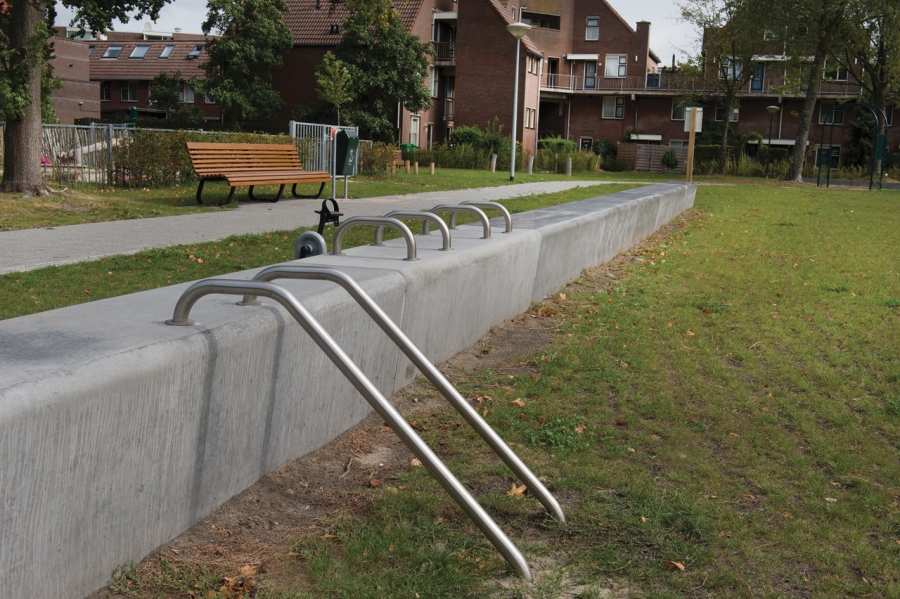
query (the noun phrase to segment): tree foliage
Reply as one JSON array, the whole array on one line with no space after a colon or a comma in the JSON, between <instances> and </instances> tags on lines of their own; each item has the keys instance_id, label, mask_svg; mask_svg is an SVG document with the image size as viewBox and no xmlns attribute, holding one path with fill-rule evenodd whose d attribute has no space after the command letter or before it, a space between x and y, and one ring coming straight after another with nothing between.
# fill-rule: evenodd
<instances>
[{"instance_id":1,"label":"tree foliage","mask_svg":"<svg viewBox=\"0 0 900 599\"><path fill-rule=\"evenodd\" d=\"M355 98L348 106L345 112L348 121L360 127L367 137L393 141L398 100L412 112L423 110L431 105L430 91L424 83L429 66L428 57L432 52L429 46L420 42L416 36L407 32L399 16L389 0L352 0L345 5L351 10L351 16L343 22L344 35L334 54L348 67Z\"/></svg>"},{"instance_id":2,"label":"tree foliage","mask_svg":"<svg viewBox=\"0 0 900 599\"><path fill-rule=\"evenodd\" d=\"M222 36L209 41L205 47L210 59L202 65L206 78L192 77L189 82L193 89L208 96L219 105L226 119L237 125L263 117L273 116L283 104L281 97L271 86L272 71L283 64L281 54L292 47L292 35L282 17L287 8L285 0L209 0L207 18L202 27L204 34L217 33Z\"/></svg>"},{"instance_id":3,"label":"tree foliage","mask_svg":"<svg viewBox=\"0 0 900 599\"><path fill-rule=\"evenodd\" d=\"M192 103L181 102L183 81L180 70L170 75L162 71L153 79L150 89L150 100L156 103L158 108L166 111L166 118L170 121L173 128L192 128L201 125L203 121L203 111Z\"/></svg>"},{"instance_id":4,"label":"tree foliage","mask_svg":"<svg viewBox=\"0 0 900 599\"><path fill-rule=\"evenodd\" d=\"M352 78L349 70L343 62L336 58L333 53L327 52L317 67L315 75L317 83L317 93L321 101L331 105L335 108L337 119L337 125L340 126L341 116L341 107L351 102L354 98L352 87Z\"/></svg>"},{"instance_id":5,"label":"tree foliage","mask_svg":"<svg viewBox=\"0 0 900 599\"><path fill-rule=\"evenodd\" d=\"M31 69L40 67L40 105L42 122L53 123L58 121L51 100L53 91L62 87L61 79L53 75L53 68L49 61L53 51L51 27L56 16L52 6L45 11L45 17L34 30L33 34L27 37L24 50L27 58L23 60L15 60L21 50L10 45L12 23L10 10L0 11L0 70L4 75L0 80L0 117L4 120L21 118L26 107L35 100L21 91L31 74Z\"/></svg>"}]
</instances>

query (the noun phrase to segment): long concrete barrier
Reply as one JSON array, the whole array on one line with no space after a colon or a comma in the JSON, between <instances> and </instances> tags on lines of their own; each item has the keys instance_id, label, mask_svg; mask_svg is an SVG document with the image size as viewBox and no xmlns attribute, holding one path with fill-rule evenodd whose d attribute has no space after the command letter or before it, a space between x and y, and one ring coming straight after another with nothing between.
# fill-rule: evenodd
<instances>
[{"instance_id":1,"label":"long concrete barrier","mask_svg":"<svg viewBox=\"0 0 900 599\"><path fill-rule=\"evenodd\" d=\"M128 561L138 561L270 471L319 448L361 421L371 409L282 308L267 300L259 307L237 306L235 296L202 298L190 313L197 327L164 326L187 283L0 322L0 578L5 596L80 599L107 583L113 568ZM528 309L532 302L556 291L585 269L609 260L693 205L695 186L675 183L656 185L513 216L515 231L506 234L496 219L492 240L481 240L481 226L462 225L453 235L454 252L440 252L440 236L417 237L420 261L406 263L403 240L346 250L347 256L316 256L302 262L340 267L357 280L432 361L441 362L476 342L493 326ZM307 307L386 396L410 382L418 373L383 333L340 288L322 281L279 281ZM227 276L248 279L257 269Z\"/></svg>"}]
</instances>

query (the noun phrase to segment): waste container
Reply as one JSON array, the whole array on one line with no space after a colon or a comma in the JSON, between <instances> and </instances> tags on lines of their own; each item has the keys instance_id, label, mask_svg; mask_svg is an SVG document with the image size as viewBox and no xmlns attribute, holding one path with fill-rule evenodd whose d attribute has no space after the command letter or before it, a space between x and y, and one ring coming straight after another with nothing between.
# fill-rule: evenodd
<instances>
[{"instance_id":1,"label":"waste container","mask_svg":"<svg viewBox=\"0 0 900 599\"><path fill-rule=\"evenodd\" d=\"M358 157L359 141L358 137L352 136L344 130L340 130L336 136L336 158L334 172L334 176L344 177L351 176L355 174Z\"/></svg>"},{"instance_id":2,"label":"waste container","mask_svg":"<svg viewBox=\"0 0 900 599\"><path fill-rule=\"evenodd\" d=\"M399 144L402 154L403 158L413 160L415 159L415 153L418 148L417 144L406 143L408 144Z\"/></svg>"}]
</instances>

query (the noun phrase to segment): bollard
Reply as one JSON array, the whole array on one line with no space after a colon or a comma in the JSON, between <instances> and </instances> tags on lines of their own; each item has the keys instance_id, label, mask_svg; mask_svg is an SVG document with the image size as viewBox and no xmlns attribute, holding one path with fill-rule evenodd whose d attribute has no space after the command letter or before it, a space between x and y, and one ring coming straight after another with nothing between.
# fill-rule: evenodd
<instances>
[{"instance_id":1,"label":"bollard","mask_svg":"<svg viewBox=\"0 0 900 599\"><path fill-rule=\"evenodd\" d=\"M413 167L414 165L414 174L417 175L419 174L419 165L418 161L415 161Z\"/></svg>"},{"instance_id":2,"label":"bollard","mask_svg":"<svg viewBox=\"0 0 900 599\"><path fill-rule=\"evenodd\" d=\"M566 165L566 175L567 177L571 177L572 173L572 161L571 157L567 158Z\"/></svg>"},{"instance_id":3,"label":"bollard","mask_svg":"<svg viewBox=\"0 0 900 599\"><path fill-rule=\"evenodd\" d=\"M490 169L492 173L497 171L496 170L497 154L492 154L490 164Z\"/></svg>"},{"instance_id":4,"label":"bollard","mask_svg":"<svg viewBox=\"0 0 900 599\"><path fill-rule=\"evenodd\" d=\"M528 157L527 164L527 174L533 174L534 157L535 156L531 155Z\"/></svg>"},{"instance_id":5,"label":"bollard","mask_svg":"<svg viewBox=\"0 0 900 599\"><path fill-rule=\"evenodd\" d=\"M397 174L396 173L396 165L392 164L391 167L391 175Z\"/></svg>"},{"instance_id":6,"label":"bollard","mask_svg":"<svg viewBox=\"0 0 900 599\"><path fill-rule=\"evenodd\" d=\"M435 163L433 162L430 163L429 173L430 175L434 175L435 173Z\"/></svg>"},{"instance_id":7,"label":"bollard","mask_svg":"<svg viewBox=\"0 0 900 599\"><path fill-rule=\"evenodd\" d=\"M406 174L410 174L410 162L411 161L407 160L405 162L405 170Z\"/></svg>"}]
</instances>

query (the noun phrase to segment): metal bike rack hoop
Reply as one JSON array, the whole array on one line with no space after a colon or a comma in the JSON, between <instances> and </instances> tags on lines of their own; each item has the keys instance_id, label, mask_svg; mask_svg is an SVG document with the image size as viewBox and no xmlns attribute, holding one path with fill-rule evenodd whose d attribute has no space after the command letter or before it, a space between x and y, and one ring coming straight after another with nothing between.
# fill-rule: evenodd
<instances>
[{"instance_id":1,"label":"metal bike rack hoop","mask_svg":"<svg viewBox=\"0 0 900 599\"><path fill-rule=\"evenodd\" d=\"M508 233L512 232L513 228L511 215L505 206L497 202L476 200L467 200L459 203L462 205L474 206L483 210L488 209L492 209L498 211L504 219L506 228L504 232ZM451 213L450 222L450 228L454 230L457 213Z\"/></svg>"},{"instance_id":2,"label":"metal bike rack hoop","mask_svg":"<svg viewBox=\"0 0 900 599\"><path fill-rule=\"evenodd\" d=\"M342 256L342 239L348 229L354 226L364 225L385 226L390 226L399 230L407 242L407 249L408 251L406 261L414 261L418 260L416 256L416 244L412 233L408 227L398 219L386 217L377 217L355 216L347 219L338 227L333 239L333 246L332 254L336 256Z\"/></svg>"},{"instance_id":3,"label":"metal bike rack hoop","mask_svg":"<svg viewBox=\"0 0 900 599\"><path fill-rule=\"evenodd\" d=\"M422 462L451 497L476 524L517 573L530 582L533 578L529 566L523 555L502 530L389 402L313 316L291 293L282 287L268 282L222 279L210 279L197 282L187 289L178 300L171 319L165 324L175 326L188 326L197 324L189 319L190 309L201 298L209 294L247 295L267 297L276 301L284 307L406 445L418 459Z\"/></svg>"},{"instance_id":4,"label":"metal bike rack hoop","mask_svg":"<svg viewBox=\"0 0 900 599\"><path fill-rule=\"evenodd\" d=\"M491 226L487 215L481 210L473 206L444 204L433 207L430 212L436 214L447 212L453 214L459 212L475 213L481 221L483 226L484 235L482 239L491 239ZM423 228L423 234L428 235L430 232L429 222L426 221ZM454 220L451 220L450 230L454 229Z\"/></svg>"},{"instance_id":5,"label":"metal bike rack hoop","mask_svg":"<svg viewBox=\"0 0 900 599\"><path fill-rule=\"evenodd\" d=\"M277 279L325 280L335 283L345 289L350 295L439 391L456 410L482 438L492 450L513 472L554 518L565 523L565 515L559 503L550 492L502 439L431 362L354 279L345 273L333 268L320 266L276 265L262 270L254 276L254 281L271 281ZM238 305L258 305L253 296L245 296Z\"/></svg>"},{"instance_id":6,"label":"metal bike rack hoop","mask_svg":"<svg viewBox=\"0 0 900 599\"><path fill-rule=\"evenodd\" d=\"M448 251L452 250L451 243L451 236L450 231L446 224L441 218L434 214L429 212L415 211L408 211L398 210L386 214L385 217L416 219L434 223L439 229L442 235L443 241L443 246L441 251ZM383 225L380 225L375 228L374 246L379 246L383 245ZM423 235L428 235L430 231L426 232L424 223L423 226Z\"/></svg>"}]
</instances>

